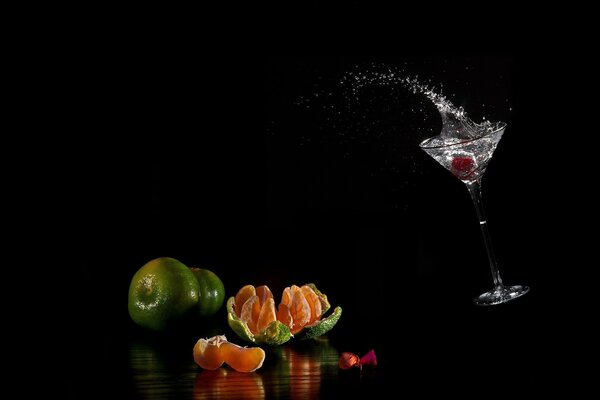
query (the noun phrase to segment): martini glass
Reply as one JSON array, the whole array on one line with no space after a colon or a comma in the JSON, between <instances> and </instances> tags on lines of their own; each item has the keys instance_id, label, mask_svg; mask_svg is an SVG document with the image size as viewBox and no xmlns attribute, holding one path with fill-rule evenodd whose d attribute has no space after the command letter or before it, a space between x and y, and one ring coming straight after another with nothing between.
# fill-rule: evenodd
<instances>
[{"instance_id":1,"label":"martini glass","mask_svg":"<svg viewBox=\"0 0 600 400\"><path fill-rule=\"evenodd\" d=\"M448 170L455 176L466 184L476 210L484 240L491 270L494 285L493 289L480 295L473 302L478 305L491 305L500 304L518 298L529 291L528 286L516 285L509 286L502 283L490 236L481 195L481 180L495 149L503 134L506 127L506 123L497 123L475 138L462 138L439 136L427 139L420 143L420 147L429 155Z\"/></svg>"}]
</instances>

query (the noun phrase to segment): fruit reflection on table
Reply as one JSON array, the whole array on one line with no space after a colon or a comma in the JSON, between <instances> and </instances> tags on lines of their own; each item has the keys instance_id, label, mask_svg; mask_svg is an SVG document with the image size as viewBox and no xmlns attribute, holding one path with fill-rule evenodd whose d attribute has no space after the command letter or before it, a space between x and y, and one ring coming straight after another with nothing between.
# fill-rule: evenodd
<instances>
[{"instance_id":1,"label":"fruit reflection on table","mask_svg":"<svg viewBox=\"0 0 600 400\"><path fill-rule=\"evenodd\" d=\"M244 373L225 368L220 368L216 370L203 370L198 373L194 382L193 393L193 398L196 400L224 398L234 398L239 397L242 392L245 399L265 399L265 390L262 378L258 373Z\"/></svg>"},{"instance_id":2,"label":"fruit reflection on table","mask_svg":"<svg viewBox=\"0 0 600 400\"><path fill-rule=\"evenodd\" d=\"M266 397L285 398L314 398L319 396L322 380L337 376L339 353L325 338L299 344L287 345L267 349L267 355L264 367L257 371L249 374L239 373L228 368L221 368L215 371L199 371L194 384L194 399L201 399L237 397L243 392L245 398L261 399Z\"/></svg>"},{"instance_id":3,"label":"fruit reflection on table","mask_svg":"<svg viewBox=\"0 0 600 400\"><path fill-rule=\"evenodd\" d=\"M130 350L130 365L134 379L135 392L142 397L167 398L193 392L193 399L236 398L262 399L267 398L316 398L322 391L322 382L339 380L337 375L347 373L339 370L338 363L340 353L325 337L307 341L265 349L267 355L263 367L255 372L248 373L238 372L227 366L211 371L202 369L195 364L192 357L184 361L179 357L171 360L173 349L147 342L143 343L132 343Z\"/></svg>"}]
</instances>

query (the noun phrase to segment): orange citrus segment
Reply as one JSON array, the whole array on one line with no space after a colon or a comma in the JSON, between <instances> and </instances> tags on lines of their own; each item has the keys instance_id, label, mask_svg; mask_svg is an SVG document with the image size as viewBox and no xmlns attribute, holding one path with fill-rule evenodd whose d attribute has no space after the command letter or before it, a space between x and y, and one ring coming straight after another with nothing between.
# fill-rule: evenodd
<instances>
[{"instance_id":1,"label":"orange citrus segment","mask_svg":"<svg viewBox=\"0 0 600 400\"><path fill-rule=\"evenodd\" d=\"M322 309L322 314L326 313L330 308L331 306L326 295L319 291L314 283L309 283L304 286L306 286L310 287L315 293L318 297L320 301Z\"/></svg>"},{"instance_id":2,"label":"orange citrus segment","mask_svg":"<svg viewBox=\"0 0 600 400\"><path fill-rule=\"evenodd\" d=\"M270 289L265 285L263 285L256 288L256 294L259 298L261 307L269 298L273 299L273 295Z\"/></svg>"},{"instance_id":3,"label":"orange citrus segment","mask_svg":"<svg viewBox=\"0 0 600 400\"><path fill-rule=\"evenodd\" d=\"M214 370L220 367L225 362L234 369L240 372L251 372L261 367L265 358L265 353L262 349L257 347L251 348L245 348L228 342L224 334L207 339L200 339L194 347L193 352L195 362L204 369Z\"/></svg>"},{"instance_id":4,"label":"orange citrus segment","mask_svg":"<svg viewBox=\"0 0 600 400\"><path fill-rule=\"evenodd\" d=\"M277 319L285 325L291 330L293 327L293 319L290 312L288 305L281 303L278 308L277 315Z\"/></svg>"},{"instance_id":5,"label":"orange citrus segment","mask_svg":"<svg viewBox=\"0 0 600 400\"><path fill-rule=\"evenodd\" d=\"M241 314L243 306L248 299L256 294L256 291L253 285L246 285L239 290L235 297L234 303L235 311L239 317Z\"/></svg>"},{"instance_id":6,"label":"orange citrus segment","mask_svg":"<svg viewBox=\"0 0 600 400\"><path fill-rule=\"evenodd\" d=\"M300 288L294 284L291 289L292 293L292 298L291 313L293 320L294 325L291 330L292 334L295 334L301 330L308 323L310 319L311 313L310 307Z\"/></svg>"},{"instance_id":7,"label":"orange citrus segment","mask_svg":"<svg viewBox=\"0 0 600 400\"><path fill-rule=\"evenodd\" d=\"M244 304L241 312L240 319L245 322L252 333L255 334L258 332L257 327L257 323L260 313L260 305L258 296L254 295L249 298Z\"/></svg>"},{"instance_id":8,"label":"orange citrus segment","mask_svg":"<svg viewBox=\"0 0 600 400\"><path fill-rule=\"evenodd\" d=\"M210 370L214 370L220 367L223 363L223 358L221 354L221 344L226 340L225 336L215 336L209 339L199 339L193 349L193 354L195 362L204 369Z\"/></svg>"},{"instance_id":9,"label":"orange citrus segment","mask_svg":"<svg viewBox=\"0 0 600 400\"><path fill-rule=\"evenodd\" d=\"M321 303L319 298L313 290L313 289L306 285L303 285L301 290L309 305L311 313L308 325L312 325L315 322L319 320L322 314L322 310Z\"/></svg>"},{"instance_id":10,"label":"orange citrus segment","mask_svg":"<svg viewBox=\"0 0 600 400\"><path fill-rule=\"evenodd\" d=\"M259 347L248 348L242 347L232 343L224 342L221 346L222 354L224 361L231 367L237 371L242 372L253 372L262 366L265 358L265 351Z\"/></svg>"},{"instance_id":11,"label":"orange citrus segment","mask_svg":"<svg viewBox=\"0 0 600 400\"><path fill-rule=\"evenodd\" d=\"M262 332L272 322L276 320L275 304L273 298L268 298L264 304L262 305L257 323L257 331Z\"/></svg>"},{"instance_id":12,"label":"orange citrus segment","mask_svg":"<svg viewBox=\"0 0 600 400\"><path fill-rule=\"evenodd\" d=\"M292 299L292 295L290 287L286 287L283 292L282 297L281 304L283 304L289 307L291 306Z\"/></svg>"}]
</instances>

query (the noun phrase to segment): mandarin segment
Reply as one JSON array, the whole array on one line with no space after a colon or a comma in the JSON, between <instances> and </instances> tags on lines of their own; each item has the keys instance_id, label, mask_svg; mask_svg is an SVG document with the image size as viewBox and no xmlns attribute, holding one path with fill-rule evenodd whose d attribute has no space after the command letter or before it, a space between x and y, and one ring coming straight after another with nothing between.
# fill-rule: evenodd
<instances>
[{"instance_id":1,"label":"mandarin segment","mask_svg":"<svg viewBox=\"0 0 600 400\"><path fill-rule=\"evenodd\" d=\"M320 319L322 314L322 310L321 303L319 298L313 290L309 286L305 285L300 288L309 305L311 313L310 319L307 324L309 326L313 324Z\"/></svg>"},{"instance_id":2,"label":"mandarin segment","mask_svg":"<svg viewBox=\"0 0 600 400\"><path fill-rule=\"evenodd\" d=\"M262 366L265 358L265 351L259 347L248 348L239 346L230 342L226 342L221 345L223 359L228 365L237 371L242 372L253 372Z\"/></svg>"},{"instance_id":3,"label":"mandarin segment","mask_svg":"<svg viewBox=\"0 0 600 400\"><path fill-rule=\"evenodd\" d=\"M283 292L282 295L281 305L282 304L284 304L288 306L288 308L291 307L292 297L292 293L290 287L286 287Z\"/></svg>"},{"instance_id":4,"label":"mandarin segment","mask_svg":"<svg viewBox=\"0 0 600 400\"><path fill-rule=\"evenodd\" d=\"M227 320L230 327L239 337L248 342L257 343L254 335L249 329L246 322L242 321L238 316L234 310L234 297L232 296L227 302Z\"/></svg>"},{"instance_id":5,"label":"mandarin segment","mask_svg":"<svg viewBox=\"0 0 600 400\"><path fill-rule=\"evenodd\" d=\"M311 311L308 302L302 292L298 286L294 285L292 288L292 303L291 312L293 319L293 323L292 334L296 334L309 322L311 315Z\"/></svg>"},{"instance_id":6,"label":"mandarin segment","mask_svg":"<svg viewBox=\"0 0 600 400\"><path fill-rule=\"evenodd\" d=\"M222 366L224 361L221 352L221 344L226 341L225 336L221 335L219 336L215 336L209 339L199 339L193 349L194 360L201 368L209 370L215 370Z\"/></svg>"},{"instance_id":7,"label":"mandarin segment","mask_svg":"<svg viewBox=\"0 0 600 400\"><path fill-rule=\"evenodd\" d=\"M255 334L258 332L257 328L257 324L260 313L260 302L258 296L255 295L250 297L244 304L240 315L240 319L245 322L252 333Z\"/></svg>"},{"instance_id":8,"label":"mandarin segment","mask_svg":"<svg viewBox=\"0 0 600 400\"><path fill-rule=\"evenodd\" d=\"M267 328L270 323L276 320L275 304L273 298L268 298L264 304L262 305L257 323L257 332L260 332Z\"/></svg>"},{"instance_id":9,"label":"mandarin segment","mask_svg":"<svg viewBox=\"0 0 600 400\"><path fill-rule=\"evenodd\" d=\"M266 299L272 299L274 298L272 293L270 289L265 285L263 285L256 288L256 294L259 298L261 306L268 300Z\"/></svg>"},{"instance_id":10,"label":"mandarin segment","mask_svg":"<svg viewBox=\"0 0 600 400\"><path fill-rule=\"evenodd\" d=\"M249 298L256 295L256 291L254 285L246 285L239 290L235 297L234 306L237 316L241 316L243 306Z\"/></svg>"},{"instance_id":11,"label":"mandarin segment","mask_svg":"<svg viewBox=\"0 0 600 400\"><path fill-rule=\"evenodd\" d=\"M238 372L252 372L261 367L265 358L265 352L259 347L247 348L228 342L224 335L219 335L208 339L199 339L193 350L194 359L197 364L204 369L211 370L217 369L226 363Z\"/></svg>"},{"instance_id":12,"label":"mandarin segment","mask_svg":"<svg viewBox=\"0 0 600 400\"><path fill-rule=\"evenodd\" d=\"M293 319L291 314L288 305L282 303L282 304L279 305L277 313L277 320L278 320L291 329L293 328Z\"/></svg>"},{"instance_id":13,"label":"mandarin segment","mask_svg":"<svg viewBox=\"0 0 600 400\"><path fill-rule=\"evenodd\" d=\"M306 286L310 287L315 293L318 297L321 303L322 310L322 314L326 313L330 308L330 304L326 295L319 291L314 283L309 283L304 286Z\"/></svg>"}]
</instances>

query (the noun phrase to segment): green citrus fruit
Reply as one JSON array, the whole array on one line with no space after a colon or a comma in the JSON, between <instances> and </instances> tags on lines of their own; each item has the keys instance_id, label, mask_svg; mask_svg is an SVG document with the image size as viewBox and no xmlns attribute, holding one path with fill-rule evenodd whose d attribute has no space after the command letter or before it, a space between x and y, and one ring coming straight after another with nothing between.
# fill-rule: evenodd
<instances>
[{"instance_id":1,"label":"green citrus fruit","mask_svg":"<svg viewBox=\"0 0 600 400\"><path fill-rule=\"evenodd\" d=\"M209 270L197 268L191 268L191 269L199 283L199 294L198 307L200 316L205 317L209 317L217 313L223 304L225 297L225 289L222 281L216 274Z\"/></svg>"},{"instance_id":2,"label":"green citrus fruit","mask_svg":"<svg viewBox=\"0 0 600 400\"><path fill-rule=\"evenodd\" d=\"M163 257L150 261L140 268L133 277L129 289L128 308L131 318L139 325L152 330L163 330L172 322L192 313L198 303L199 295L199 284L193 272L184 264L173 258Z\"/></svg>"}]
</instances>

